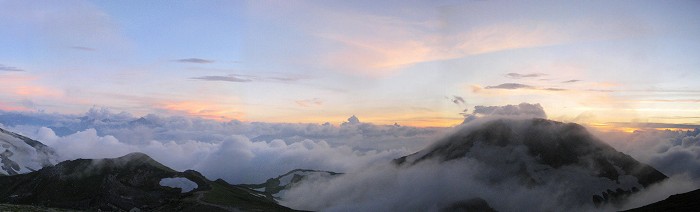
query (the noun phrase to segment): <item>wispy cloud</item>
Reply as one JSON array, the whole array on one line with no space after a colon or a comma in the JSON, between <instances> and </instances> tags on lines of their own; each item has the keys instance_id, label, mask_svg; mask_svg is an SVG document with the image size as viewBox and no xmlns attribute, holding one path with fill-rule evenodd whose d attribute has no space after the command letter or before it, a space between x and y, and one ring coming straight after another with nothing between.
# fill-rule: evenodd
<instances>
[{"instance_id":1,"label":"wispy cloud","mask_svg":"<svg viewBox=\"0 0 700 212\"><path fill-rule=\"evenodd\" d=\"M171 101L169 102L163 102L157 105L159 108L176 114L185 114L191 116L199 117L209 119L222 121L235 119L239 120L243 118L244 114L233 107L229 104L219 103L221 102L199 101Z\"/></svg>"},{"instance_id":2,"label":"wispy cloud","mask_svg":"<svg viewBox=\"0 0 700 212\"><path fill-rule=\"evenodd\" d=\"M199 58L183 58L185 59L180 59L174 60L175 62L186 63L191 63L204 64L213 63L216 61L212 60L205 59Z\"/></svg>"},{"instance_id":3,"label":"wispy cloud","mask_svg":"<svg viewBox=\"0 0 700 212\"><path fill-rule=\"evenodd\" d=\"M4 20L8 20L18 26L22 26L23 30L28 30L37 34L37 36L30 36L29 40L41 41L38 45L44 47L44 45L53 46L58 46L71 48L71 46L65 46L66 43L71 44L79 44L83 46L97 47L103 49L117 50L131 47L132 43L128 38L122 35L117 21L106 11L92 2L86 1L73 1L69 7L64 4L57 2L44 2L40 4L22 1L10 2L3 1L0 13Z\"/></svg>"},{"instance_id":4,"label":"wispy cloud","mask_svg":"<svg viewBox=\"0 0 700 212\"><path fill-rule=\"evenodd\" d=\"M507 77L515 79L528 78L532 78L537 77L546 76L546 74L540 73L521 74L517 73L509 73L505 75Z\"/></svg>"},{"instance_id":5,"label":"wispy cloud","mask_svg":"<svg viewBox=\"0 0 700 212\"><path fill-rule=\"evenodd\" d=\"M194 77L190 79L192 79L208 81L215 81L234 82L251 82L254 80L250 78L246 78L239 75L229 75L227 76L208 76Z\"/></svg>"},{"instance_id":6,"label":"wispy cloud","mask_svg":"<svg viewBox=\"0 0 700 212\"><path fill-rule=\"evenodd\" d=\"M72 46L68 47L68 48L76 50L85 51L95 51L98 49L88 47L80 46Z\"/></svg>"},{"instance_id":7,"label":"wispy cloud","mask_svg":"<svg viewBox=\"0 0 700 212\"><path fill-rule=\"evenodd\" d=\"M524 84L516 83L504 83L494 86L486 86L485 89L505 89L509 90L522 89L541 90L548 91L565 91L569 89L557 88L542 88Z\"/></svg>"},{"instance_id":8,"label":"wispy cloud","mask_svg":"<svg viewBox=\"0 0 700 212\"><path fill-rule=\"evenodd\" d=\"M569 89L557 88L543 88L539 90L555 91L565 91Z\"/></svg>"},{"instance_id":9,"label":"wispy cloud","mask_svg":"<svg viewBox=\"0 0 700 212\"><path fill-rule=\"evenodd\" d=\"M286 83L295 82L301 79L300 77L290 76L261 76L249 75L233 74L228 75L215 75L196 77L192 77L191 79L201 80L208 81L214 81L235 82L275 82Z\"/></svg>"},{"instance_id":10,"label":"wispy cloud","mask_svg":"<svg viewBox=\"0 0 700 212\"><path fill-rule=\"evenodd\" d=\"M656 102L673 103L700 103L700 99L652 99L650 100L641 100L641 102Z\"/></svg>"},{"instance_id":11,"label":"wispy cloud","mask_svg":"<svg viewBox=\"0 0 700 212\"><path fill-rule=\"evenodd\" d=\"M700 128L700 125L692 124L683 124L661 123L655 123L651 122L643 123L621 122L611 122L607 124L609 124L618 127L627 127L640 128L644 129L645 128L663 128L684 129L691 129Z\"/></svg>"},{"instance_id":12,"label":"wispy cloud","mask_svg":"<svg viewBox=\"0 0 700 212\"><path fill-rule=\"evenodd\" d=\"M15 67L10 66L6 66L2 64L0 64L0 71L13 72L21 72L25 71L25 70Z\"/></svg>"},{"instance_id":13,"label":"wispy cloud","mask_svg":"<svg viewBox=\"0 0 700 212\"><path fill-rule=\"evenodd\" d=\"M572 83L579 82L582 80L568 80L566 81L561 82L563 83Z\"/></svg>"},{"instance_id":14,"label":"wispy cloud","mask_svg":"<svg viewBox=\"0 0 700 212\"><path fill-rule=\"evenodd\" d=\"M60 96L62 92L55 90L46 87L34 85L23 85L21 86L15 87L14 92L14 94L25 97L43 97Z\"/></svg>"},{"instance_id":15,"label":"wispy cloud","mask_svg":"<svg viewBox=\"0 0 700 212\"><path fill-rule=\"evenodd\" d=\"M448 97L445 97L454 103L455 104L460 105L465 104L465 101L463 97L454 95L453 96L452 98Z\"/></svg>"},{"instance_id":16,"label":"wispy cloud","mask_svg":"<svg viewBox=\"0 0 700 212\"><path fill-rule=\"evenodd\" d=\"M308 107L319 106L323 104L323 100L322 100L318 98L311 98L313 99L308 99L296 100L295 103L300 106L304 107Z\"/></svg>"},{"instance_id":17,"label":"wispy cloud","mask_svg":"<svg viewBox=\"0 0 700 212\"><path fill-rule=\"evenodd\" d=\"M499 85L493 86L487 86L484 88L489 89L530 89L535 88L532 86L523 84L515 83L504 83Z\"/></svg>"}]
</instances>

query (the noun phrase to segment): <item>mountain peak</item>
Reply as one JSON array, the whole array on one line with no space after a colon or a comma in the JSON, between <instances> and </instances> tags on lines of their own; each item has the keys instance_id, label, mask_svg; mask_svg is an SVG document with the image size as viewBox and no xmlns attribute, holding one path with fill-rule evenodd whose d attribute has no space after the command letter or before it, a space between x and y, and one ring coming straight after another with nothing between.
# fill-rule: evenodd
<instances>
[{"instance_id":1,"label":"mountain peak","mask_svg":"<svg viewBox=\"0 0 700 212\"><path fill-rule=\"evenodd\" d=\"M516 178L533 185L543 185L552 181L567 181L562 183L580 184L580 200L598 204L611 201L617 201L616 197L634 192L667 178L664 174L653 168L637 161L628 155L622 153L590 134L583 126L573 123L565 123L539 118L529 119L496 119L477 124L468 124L453 134L442 139L431 146L414 154L398 158L394 162L401 166L409 166L427 161L445 162L464 159L474 160L491 167L510 173L488 178L495 181ZM599 182L594 185L606 185L598 188L586 187L584 182ZM554 176L570 176L560 178ZM572 179L572 175L578 176Z\"/></svg>"},{"instance_id":2,"label":"mountain peak","mask_svg":"<svg viewBox=\"0 0 700 212\"><path fill-rule=\"evenodd\" d=\"M149 161L156 161L148 155L144 153L140 152L133 152L117 158L115 159L120 160L132 160Z\"/></svg>"}]
</instances>

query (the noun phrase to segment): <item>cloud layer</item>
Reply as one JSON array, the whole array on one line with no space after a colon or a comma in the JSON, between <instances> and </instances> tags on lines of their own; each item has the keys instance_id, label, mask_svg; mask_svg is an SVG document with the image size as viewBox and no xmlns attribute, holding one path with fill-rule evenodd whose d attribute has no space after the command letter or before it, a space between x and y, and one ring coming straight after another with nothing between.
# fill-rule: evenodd
<instances>
[{"instance_id":1,"label":"cloud layer","mask_svg":"<svg viewBox=\"0 0 700 212\"><path fill-rule=\"evenodd\" d=\"M213 179L221 178L232 183L259 183L290 170L300 168L324 170L348 173L340 177L305 184L286 193L282 202L287 206L298 209L339 211L350 210L438 210L456 202L478 197L486 200L491 206L500 211L515 211L524 208L535 210L569 209L574 210L587 210L589 206L569 205L543 197L561 198L569 187L554 183L536 187L528 187L518 180L502 177L498 184L490 181L505 171L503 167L466 158L439 164L428 162L407 168L399 168L389 163L394 159L420 150L454 130L439 128L418 128L393 125L376 125L362 122L360 118L353 116L341 125L321 124L243 122L238 121L220 122L190 117L149 115L137 118L127 113L116 113L106 109L94 108L84 114L76 115L18 112L0 112L0 122L8 129L41 141L54 148L63 159L116 157L132 152L143 152L177 170L194 169ZM649 188L647 192L636 193L626 207L633 207L699 186L700 171L700 130L685 132L663 131L642 131L631 134L596 132L598 136L618 150L654 167L672 178L666 182ZM522 103L517 105L493 106L476 106L465 118L465 126L479 124L484 120L498 118L547 118L542 105ZM484 157L504 158L505 152L484 150L478 152ZM459 104L464 104L458 97L449 98ZM520 151L512 148L511 153Z\"/></svg>"},{"instance_id":2,"label":"cloud layer","mask_svg":"<svg viewBox=\"0 0 700 212\"><path fill-rule=\"evenodd\" d=\"M222 178L233 183L259 183L270 177L298 168L314 169L347 172L380 161L388 161L424 147L444 130L437 128L427 129L389 125L377 125L361 122L356 118L339 126L328 124L306 124L243 122L237 121L223 122L175 116L167 117L152 115L141 117L134 117L127 113L114 113L109 110L93 108L85 114L75 115L5 112L0 114L0 122L10 129L41 141L55 149L62 159L117 157L132 152L143 152L150 155L155 159L178 170L193 169L200 171L210 178ZM221 161L228 161L223 169Z\"/></svg>"}]
</instances>

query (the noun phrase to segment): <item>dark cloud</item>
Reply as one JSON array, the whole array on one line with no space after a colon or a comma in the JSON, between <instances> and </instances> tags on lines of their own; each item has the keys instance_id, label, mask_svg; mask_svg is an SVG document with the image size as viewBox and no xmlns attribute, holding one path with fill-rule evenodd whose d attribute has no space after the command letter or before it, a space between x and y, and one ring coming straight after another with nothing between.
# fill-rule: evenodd
<instances>
[{"instance_id":1,"label":"dark cloud","mask_svg":"<svg viewBox=\"0 0 700 212\"><path fill-rule=\"evenodd\" d=\"M96 49L88 47L80 46L70 46L69 48L76 50L87 51L96 51Z\"/></svg>"},{"instance_id":2,"label":"dark cloud","mask_svg":"<svg viewBox=\"0 0 700 212\"><path fill-rule=\"evenodd\" d=\"M467 105L463 97L454 95L451 98L446 96L445 98L449 100L455 104L461 107L465 107L464 108L459 114L465 117L469 115L467 112L468 112Z\"/></svg>"},{"instance_id":3,"label":"dark cloud","mask_svg":"<svg viewBox=\"0 0 700 212\"><path fill-rule=\"evenodd\" d=\"M453 98L451 98L451 101L454 103L458 105L463 104L465 104L465 99L464 101L463 97L457 96L453 96Z\"/></svg>"},{"instance_id":4,"label":"dark cloud","mask_svg":"<svg viewBox=\"0 0 700 212\"><path fill-rule=\"evenodd\" d=\"M561 82L563 83L573 83L581 81L582 80L568 80L566 81Z\"/></svg>"},{"instance_id":5,"label":"dark cloud","mask_svg":"<svg viewBox=\"0 0 700 212\"><path fill-rule=\"evenodd\" d=\"M499 85L493 86L486 86L485 89L532 89L535 87L528 85L516 83L504 83Z\"/></svg>"},{"instance_id":6,"label":"dark cloud","mask_svg":"<svg viewBox=\"0 0 700 212\"><path fill-rule=\"evenodd\" d=\"M537 77L546 76L546 74L540 73L521 74L520 74L518 73L509 73L504 76L515 79L528 78L532 78Z\"/></svg>"},{"instance_id":7,"label":"dark cloud","mask_svg":"<svg viewBox=\"0 0 700 212\"><path fill-rule=\"evenodd\" d=\"M253 80L254 79L246 78L245 78L239 75L230 75L226 76L210 76L194 77L190 79L192 79L208 81L216 81L235 82L252 82Z\"/></svg>"},{"instance_id":8,"label":"dark cloud","mask_svg":"<svg viewBox=\"0 0 700 212\"><path fill-rule=\"evenodd\" d=\"M0 71L13 72L21 72L25 71L25 70L15 67L10 66L6 66L2 64L0 64Z\"/></svg>"},{"instance_id":9,"label":"dark cloud","mask_svg":"<svg viewBox=\"0 0 700 212\"><path fill-rule=\"evenodd\" d=\"M509 89L507 90L523 89L539 90L548 91L565 91L568 89L558 88L540 88L524 84L516 83L504 83L499 85L493 86L486 86L485 89Z\"/></svg>"},{"instance_id":10,"label":"dark cloud","mask_svg":"<svg viewBox=\"0 0 700 212\"><path fill-rule=\"evenodd\" d=\"M302 78L294 77L267 77L262 79L270 81L287 82L294 82L299 80Z\"/></svg>"},{"instance_id":11,"label":"dark cloud","mask_svg":"<svg viewBox=\"0 0 700 212\"><path fill-rule=\"evenodd\" d=\"M190 63L205 64L212 63L216 62L214 60L210 60L198 58L187 58L183 59L178 59L173 61L177 62L186 63Z\"/></svg>"},{"instance_id":12,"label":"dark cloud","mask_svg":"<svg viewBox=\"0 0 700 212\"><path fill-rule=\"evenodd\" d=\"M268 82L289 83L298 81L303 78L291 76L276 76L270 77L250 75L230 74L231 75L219 76L208 76L194 77L190 79L193 79L209 81L216 81L237 82Z\"/></svg>"}]
</instances>

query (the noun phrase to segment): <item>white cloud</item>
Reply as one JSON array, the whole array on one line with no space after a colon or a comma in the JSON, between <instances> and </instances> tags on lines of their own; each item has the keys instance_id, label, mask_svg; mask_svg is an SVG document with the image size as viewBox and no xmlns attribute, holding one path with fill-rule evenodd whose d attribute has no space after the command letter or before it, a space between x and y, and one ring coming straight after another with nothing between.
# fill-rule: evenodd
<instances>
[{"instance_id":1,"label":"white cloud","mask_svg":"<svg viewBox=\"0 0 700 212\"><path fill-rule=\"evenodd\" d=\"M258 183L293 169L302 168L347 172L380 161L386 162L422 148L442 133L442 129L423 129L410 127L364 123L355 118L352 124L337 126L329 124L284 124L234 121L224 122L176 116L165 116L149 115L139 118L126 113L114 113L107 109L94 108L82 115L70 115L35 113L0 113L0 122L7 120L12 124L8 128L43 142L56 150L61 159L118 157L131 152L143 152L166 165L178 170L192 169L200 171L206 176L213 179L222 178L233 183Z\"/></svg>"},{"instance_id":2,"label":"white cloud","mask_svg":"<svg viewBox=\"0 0 700 212\"><path fill-rule=\"evenodd\" d=\"M465 118L465 123L472 121L479 118L521 118L541 118L546 119L547 117L543 107L539 104L521 103L517 105L493 106L475 106L471 114L464 114Z\"/></svg>"},{"instance_id":3,"label":"white cloud","mask_svg":"<svg viewBox=\"0 0 700 212\"><path fill-rule=\"evenodd\" d=\"M677 175L687 175L694 179L700 180L700 130L690 131L655 130L651 129L650 130L636 131L632 134L620 132L595 132L616 149L656 168L663 173L670 176Z\"/></svg>"}]
</instances>

